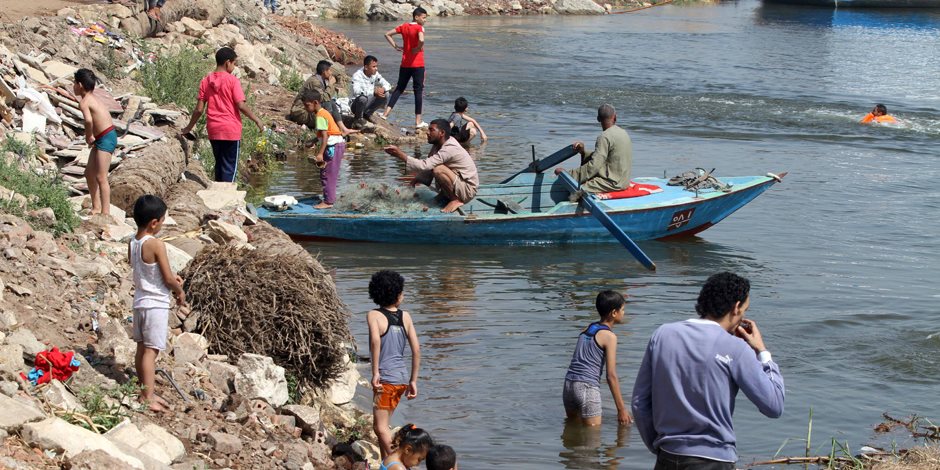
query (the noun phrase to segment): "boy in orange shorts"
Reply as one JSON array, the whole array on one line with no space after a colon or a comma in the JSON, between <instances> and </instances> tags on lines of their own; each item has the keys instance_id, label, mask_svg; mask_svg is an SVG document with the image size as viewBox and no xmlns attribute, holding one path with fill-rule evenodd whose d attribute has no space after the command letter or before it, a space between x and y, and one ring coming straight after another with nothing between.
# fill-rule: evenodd
<instances>
[{"instance_id":1,"label":"boy in orange shorts","mask_svg":"<svg viewBox=\"0 0 940 470\"><path fill-rule=\"evenodd\" d=\"M367 315L372 371L374 431L379 440L381 456L383 460L392 452L392 434L389 426L390 418L404 393L409 400L418 396L417 379L420 360L420 345L409 313L398 308L403 300L404 278L395 271L383 270L373 274L369 284L369 297L380 307L369 311ZM411 350L411 365L410 378L404 358L404 350L407 343Z\"/></svg>"}]
</instances>

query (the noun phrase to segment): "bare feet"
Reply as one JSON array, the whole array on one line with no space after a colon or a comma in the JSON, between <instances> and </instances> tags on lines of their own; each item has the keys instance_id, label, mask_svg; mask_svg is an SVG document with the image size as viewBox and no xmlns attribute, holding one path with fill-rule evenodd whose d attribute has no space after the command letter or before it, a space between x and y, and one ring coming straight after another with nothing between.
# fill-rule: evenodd
<instances>
[{"instance_id":1,"label":"bare feet","mask_svg":"<svg viewBox=\"0 0 940 470\"><path fill-rule=\"evenodd\" d=\"M93 209L89 211L89 215L93 216L96 215L101 214L102 212L101 210L97 210Z\"/></svg>"},{"instance_id":2,"label":"bare feet","mask_svg":"<svg viewBox=\"0 0 940 470\"><path fill-rule=\"evenodd\" d=\"M440 211L443 213L451 213L455 211L464 204L458 200L452 200Z\"/></svg>"},{"instance_id":3,"label":"bare feet","mask_svg":"<svg viewBox=\"0 0 940 470\"><path fill-rule=\"evenodd\" d=\"M315 209L319 209L321 210L326 209L330 209L334 206L332 204L328 204L324 202L322 202L314 206Z\"/></svg>"},{"instance_id":4,"label":"bare feet","mask_svg":"<svg viewBox=\"0 0 940 470\"><path fill-rule=\"evenodd\" d=\"M143 404L147 405L148 409L153 412L160 413L167 411L167 407L163 405L158 401L156 397L154 397L149 400L141 396L140 400Z\"/></svg>"},{"instance_id":5,"label":"bare feet","mask_svg":"<svg viewBox=\"0 0 940 470\"><path fill-rule=\"evenodd\" d=\"M158 395L154 395L153 400L154 401L158 404L164 407L168 408L171 406L168 401L165 400L165 399Z\"/></svg>"}]
</instances>

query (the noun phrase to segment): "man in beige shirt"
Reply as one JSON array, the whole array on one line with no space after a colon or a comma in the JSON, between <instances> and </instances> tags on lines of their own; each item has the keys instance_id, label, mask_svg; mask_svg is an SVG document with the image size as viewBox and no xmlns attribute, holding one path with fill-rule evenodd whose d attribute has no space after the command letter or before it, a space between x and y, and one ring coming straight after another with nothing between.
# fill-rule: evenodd
<instances>
[{"instance_id":1,"label":"man in beige shirt","mask_svg":"<svg viewBox=\"0 0 940 470\"><path fill-rule=\"evenodd\" d=\"M387 146L384 150L389 154L405 162L407 170L415 173L415 183L430 185L431 181L435 181L440 195L446 198L448 202L441 212L448 213L453 212L475 197L479 184L477 168L472 158L456 139L450 136L450 123L445 119L436 119L429 124L427 142L432 145L431 151L426 159L421 160L408 156L396 146Z\"/></svg>"},{"instance_id":2,"label":"man in beige shirt","mask_svg":"<svg viewBox=\"0 0 940 470\"><path fill-rule=\"evenodd\" d=\"M594 193L617 191L627 189L632 185L630 180L632 165L632 143L627 131L616 125L617 117L614 107L608 104L603 104L598 109L597 119L604 131L597 139L594 152L586 153L582 142L575 142L572 147L582 155L582 162L580 167L569 172L574 179L579 183L584 191ZM555 168L556 176L566 170L562 168Z\"/></svg>"}]
</instances>

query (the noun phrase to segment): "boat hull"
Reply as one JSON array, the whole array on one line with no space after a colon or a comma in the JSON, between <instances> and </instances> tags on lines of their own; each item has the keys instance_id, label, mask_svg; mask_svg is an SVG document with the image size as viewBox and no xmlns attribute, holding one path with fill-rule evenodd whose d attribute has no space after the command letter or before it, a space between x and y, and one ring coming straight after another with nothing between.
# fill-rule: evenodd
<instances>
[{"instance_id":1,"label":"boat hull","mask_svg":"<svg viewBox=\"0 0 940 470\"><path fill-rule=\"evenodd\" d=\"M464 206L466 215L442 214L432 207L429 211L388 215L345 213L312 209L313 201L303 201L289 211L275 212L259 209L259 216L292 236L355 241L426 244L457 244L514 245L593 243L615 241L599 222L576 204L567 201L568 193L552 175L522 174L506 185L489 185L481 187L476 200ZM602 201L606 212L635 241L669 238L697 233L716 224L754 199L778 181L770 177L741 177L724 180L733 184L732 192L715 191L696 193L665 185L664 179L640 178L634 181L661 185L663 192L637 198ZM497 199L518 201L521 197L527 203L524 212L499 214L492 207Z\"/></svg>"}]
</instances>

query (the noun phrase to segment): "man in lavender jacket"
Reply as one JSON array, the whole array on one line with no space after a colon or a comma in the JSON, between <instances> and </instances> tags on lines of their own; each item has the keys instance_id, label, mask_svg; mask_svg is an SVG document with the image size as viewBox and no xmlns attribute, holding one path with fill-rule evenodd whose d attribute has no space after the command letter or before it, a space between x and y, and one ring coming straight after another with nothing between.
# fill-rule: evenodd
<instances>
[{"instance_id":1,"label":"man in lavender jacket","mask_svg":"<svg viewBox=\"0 0 940 470\"><path fill-rule=\"evenodd\" d=\"M701 289L695 309L701 318L666 324L658 328L651 337L635 382L632 403L632 411L636 425L646 446L657 456L655 470L733 470L737 459L736 442L732 421L736 395L740 388L764 415L775 419L782 415L784 404L784 384L778 366L773 362L755 322L743 318L749 307L749 280L729 272L712 275Z\"/></svg>"}]
</instances>

